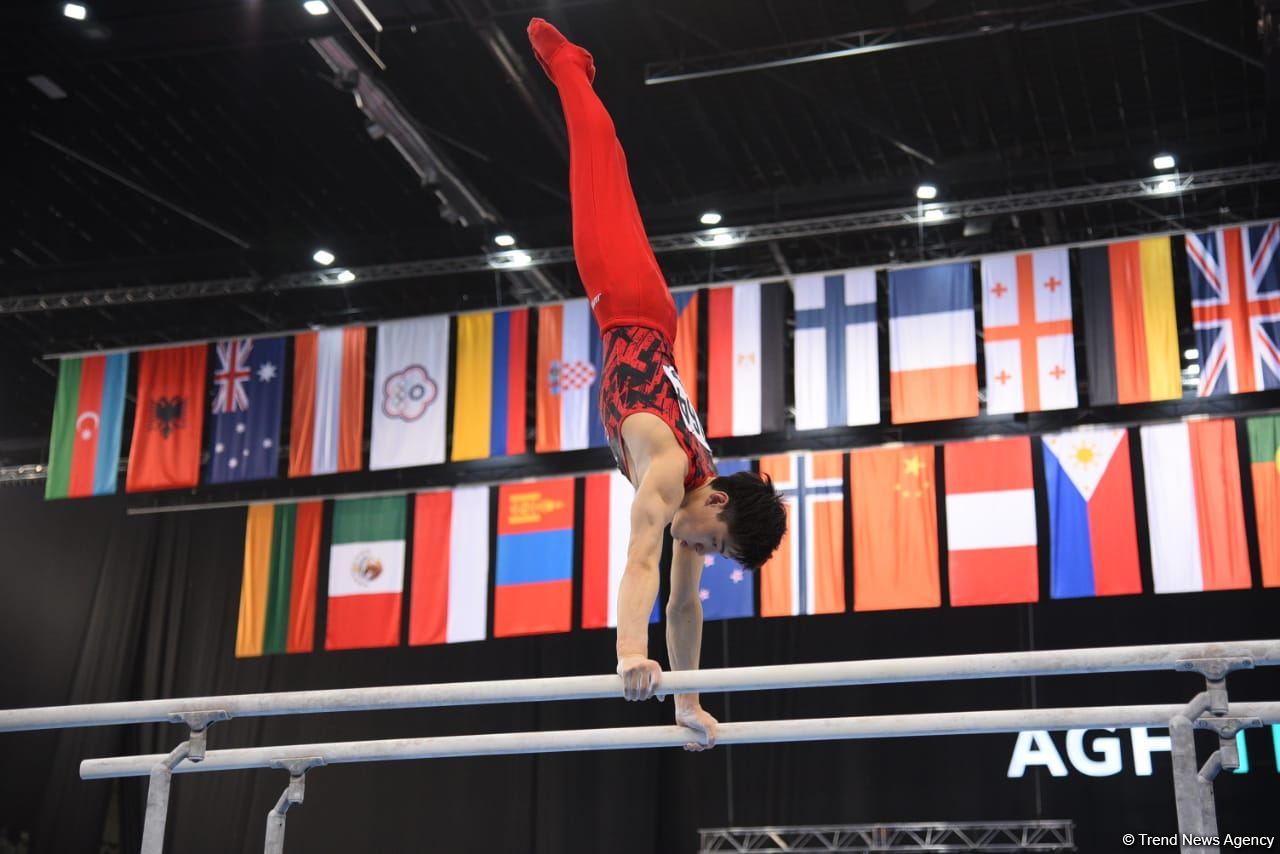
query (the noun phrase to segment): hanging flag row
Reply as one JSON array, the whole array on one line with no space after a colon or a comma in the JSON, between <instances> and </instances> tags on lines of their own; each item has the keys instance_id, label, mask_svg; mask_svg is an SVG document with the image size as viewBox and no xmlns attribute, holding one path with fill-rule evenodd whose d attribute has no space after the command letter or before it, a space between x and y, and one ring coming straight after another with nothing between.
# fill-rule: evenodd
<instances>
[{"instance_id":1,"label":"hanging flag row","mask_svg":"<svg viewBox=\"0 0 1280 854\"><path fill-rule=\"evenodd\" d=\"M757 572L719 555L705 557L699 593L706 620L752 617L758 614L763 617L839 613L869 611L941 607L943 602L942 551L945 541L947 602L954 607L1038 602L1042 549L1049 568L1049 599L1143 593L1130 430L1100 427L1053 434L945 444L939 472L931 445L765 456L757 462L784 497L788 527L776 554ZM571 631L577 576L582 629L617 626L616 598L625 562L633 488L617 471L571 478L332 502L323 649L332 650L400 645L404 619L410 646ZM1252 587L1236 422L1222 419L1145 426L1137 430L1154 591L1159 594ZM237 656L311 651L316 633L323 508L319 501L254 507L247 514ZM1245 421L1263 586L1280 588L1280 415ZM720 474L751 469L748 460L727 460ZM1043 470L1043 496L1034 488L1035 453ZM852 555L845 554L846 524L852 532ZM657 601L650 620L661 619ZM845 589L851 562L852 591Z\"/></svg>"}]
</instances>

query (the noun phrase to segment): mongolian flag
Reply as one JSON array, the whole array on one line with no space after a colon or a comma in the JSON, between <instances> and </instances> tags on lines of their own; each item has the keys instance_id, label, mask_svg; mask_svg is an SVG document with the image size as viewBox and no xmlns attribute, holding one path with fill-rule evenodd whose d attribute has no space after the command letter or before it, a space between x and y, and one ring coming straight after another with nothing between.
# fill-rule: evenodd
<instances>
[{"instance_id":1,"label":"mongolian flag","mask_svg":"<svg viewBox=\"0 0 1280 854\"><path fill-rule=\"evenodd\" d=\"M415 496L412 577L410 600L409 645L452 643L484 640L486 635L490 545L490 487L474 486L445 491L421 493Z\"/></svg>"},{"instance_id":2,"label":"mongolian flag","mask_svg":"<svg viewBox=\"0 0 1280 854\"><path fill-rule=\"evenodd\" d=\"M445 461L446 412L448 393L450 319L445 315L387 322L377 326L376 354L371 418L370 469L375 470L437 464Z\"/></svg>"},{"instance_id":3,"label":"mongolian flag","mask_svg":"<svg viewBox=\"0 0 1280 854\"><path fill-rule=\"evenodd\" d=\"M1272 415L1247 419L1250 468L1256 515L1257 529L1263 586L1268 587L1280 587L1280 416Z\"/></svg>"},{"instance_id":4,"label":"mongolian flag","mask_svg":"<svg viewBox=\"0 0 1280 854\"><path fill-rule=\"evenodd\" d=\"M806 614L838 613L846 610L844 576L844 542L843 455L840 451L808 454L766 456L760 460L760 472L770 476L777 491L783 498L787 514L787 527L777 550L761 569L761 616L780 616Z\"/></svg>"},{"instance_id":5,"label":"mongolian flag","mask_svg":"<svg viewBox=\"0 0 1280 854\"><path fill-rule=\"evenodd\" d=\"M301 477L359 470L361 466L365 405L364 401L365 355L367 330L364 326L299 334L295 336L294 369L289 471L289 477Z\"/></svg>"},{"instance_id":6,"label":"mongolian flag","mask_svg":"<svg viewBox=\"0 0 1280 854\"><path fill-rule=\"evenodd\" d=\"M529 309L459 315L457 319L455 398L451 458L458 461L522 454L527 450L525 431L529 317Z\"/></svg>"},{"instance_id":7,"label":"mongolian flag","mask_svg":"<svg viewBox=\"0 0 1280 854\"><path fill-rule=\"evenodd\" d=\"M1252 585L1246 539L1235 425L1231 420L1221 419L1148 426L1140 428L1155 593L1164 593L1247 588Z\"/></svg>"},{"instance_id":8,"label":"mongolian flag","mask_svg":"<svg viewBox=\"0 0 1280 854\"><path fill-rule=\"evenodd\" d=\"M112 494L116 491L125 390L128 370L128 353L61 359L50 442L50 453L46 483L46 499Z\"/></svg>"},{"instance_id":9,"label":"mongolian flag","mask_svg":"<svg viewBox=\"0 0 1280 854\"><path fill-rule=\"evenodd\" d=\"M565 478L499 486L496 573L494 596L494 637L563 632L571 631L573 558L574 546L574 478Z\"/></svg>"},{"instance_id":10,"label":"mongolian flag","mask_svg":"<svg viewBox=\"0 0 1280 854\"><path fill-rule=\"evenodd\" d=\"M976 339L971 264L965 262L892 271L889 275L891 411L894 424L970 417L978 414L976 359Z\"/></svg>"},{"instance_id":11,"label":"mongolian flag","mask_svg":"<svg viewBox=\"0 0 1280 854\"><path fill-rule=\"evenodd\" d=\"M800 276L794 280L795 318L794 371L796 403L796 429L803 430L840 426L877 424L880 420L879 359L876 313L876 274L871 268L827 274Z\"/></svg>"},{"instance_id":12,"label":"mongolian flag","mask_svg":"<svg viewBox=\"0 0 1280 854\"><path fill-rule=\"evenodd\" d=\"M1171 257L1168 237L1113 243L1105 246L1081 249L1079 255L1089 376L1089 398L1093 404L1123 404L1180 398L1182 393Z\"/></svg>"},{"instance_id":13,"label":"mongolian flag","mask_svg":"<svg viewBox=\"0 0 1280 854\"><path fill-rule=\"evenodd\" d=\"M700 300L698 292L694 290L671 293L677 312L677 326L676 339L672 345L676 371L679 376L688 378L687 395L696 413L698 404L698 364L699 342L698 331Z\"/></svg>"},{"instance_id":14,"label":"mongolian flag","mask_svg":"<svg viewBox=\"0 0 1280 854\"><path fill-rule=\"evenodd\" d=\"M539 453L575 450L607 446L608 442L599 414L600 376L603 366L601 337L585 298L538 308L538 337L535 451Z\"/></svg>"},{"instance_id":15,"label":"mongolian flag","mask_svg":"<svg viewBox=\"0 0 1280 854\"><path fill-rule=\"evenodd\" d=\"M129 458L126 488L128 492L194 487L198 481L204 409L203 402L207 349L205 344L143 351L139 360L138 395L133 437Z\"/></svg>"},{"instance_id":16,"label":"mongolian flag","mask_svg":"<svg viewBox=\"0 0 1280 854\"><path fill-rule=\"evenodd\" d=\"M296 504L254 505L249 508L247 517L243 572L236 646L236 657L253 657L268 654L309 652L313 650L323 503L315 501Z\"/></svg>"},{"instance_id":17,"label":"mongolian flag","mask_svg":"<svg viewBox=\"0 0 1280 854\"><path fill-rule=\"evenodd\" d=\"M744 567L733 559L716 553L703 556L704 564L699 587L699 594L702 604L704 621L750 617L755 615L754 592L755 571ZM718 475L725 476L738 472L752 470L748 460L718 460L717 465Z\"/></svg>"},{"instance_id":18,"label":"mongolian flag","mask_svg":"<svg viewBox=\"0 0 1280 854\"><path fill-rule=\"evenodd\" d=\"M711 438L762 434L781 430L785 415L785 287L754 282L709 289L708 294L708 372L707 435Z\"/></svg>"},{"instance_id":19,"label":"mongolian flag","mask_svg":"<svg viewBox=\"0 0 1280 854\"><path fill-rule=\"evenodd\" d=\"M336 500L334 504L330 550L325 648L329 650L394 646L399 644L405 560L406 506L405 496Z\"/></svg>"},{"instance_id":20,"label":"mongolian flag","mask_svg":"<svg viewBox=\"0 0 1280 854\"><path fill-rule=\"evenodd\" d=\"M278 468L285 360L285 342L283 338L265 339L230 339L217 342L215 349L216 363L212 374L213 392L210 410L211 447L205 471L205 483L236 482L276 477Z\"/></svg>"}]
</instances>

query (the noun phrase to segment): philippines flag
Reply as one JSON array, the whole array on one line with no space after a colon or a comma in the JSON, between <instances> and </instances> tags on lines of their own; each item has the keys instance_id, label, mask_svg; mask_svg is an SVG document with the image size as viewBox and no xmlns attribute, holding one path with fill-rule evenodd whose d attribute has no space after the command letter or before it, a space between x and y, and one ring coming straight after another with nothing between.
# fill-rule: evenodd
<instances>
[{"instance_id":1,"label":"philippines flag","mask_svg":"<svg viewBox=\"0 0 1280 854\"><path fill-rule=\"evenodd\" d=\"M1078 405L1077 394L1068 249L1058 248L1023 254L994 256L981 259L987 407L988 413L1012 413L1074 408Z\"/></svg>"},{"instance_id":2,"label":"philippines flag","mask_svg":"<svg viewBox=\"0 0 1280 854\"><path fill-rule=\"evenodd\" d=\"M1051 598L1135 594L1141 591L1129 447L1126 429L1080 429L1043 437L1045 476L1050 518Z\"/></svg>"},{"instance_id":3,"label":"philippines flag","mask_svg":"<svg viewBox=\"0 0 1280 854\"><path fill-rule=\"evenodd\" d=\"M716 553L703 556L704 563L699 591L705 621L755 616L754 593L754 583L755 571L744 567L735 560ZM727 476L737 472L752 470L748 460L720 460L716 462L719 476Z\"/></svg>"},{"instance_id":4,"label":"philippines flag","mask_svg":"<svg viewBox=\"0 0 1280 854\"><path fill-rule=\"evenodd\" d=\"M456 461L522 454L526 452L526 405L529 309L460 315L457 319L456 374L451 458Z\"/></svg>"},{"instance_id":5,"label":"philippines flag","mask_svg":"<svg viewBox=\"0 0 1280 854\"><path fill-rule=\"evenodd\" d=\"M948 419L976 416L978 412L974 307L970 263L942 265L893 271L889 272L891 403L893 423L899 423Z\"/></svg>"},{"instance_id":6,"label":"philippines flag","mask_svg":"<svg viewBox=\"0 0 1280 854\"><path fill-rule=\"evenodd\" d=\"M560 304L540 307L538 311L538 347L535 450L539 453L555 452L607 446L607 438L599 416L600 374L603 365L601 337L585 298Z\"/></svg>"},{"instance_id":7,"label":"philippines flag","mask_svg":"<svg viewBox=\"0 0 1280 854\"><path fill-rule=\"evenodd\" d=\"M787 513L787 527L777 551L761 569L761 616L780 616L806 614L837 613L845 610L843 529L844 511L843 455L840 451L808 454L767 456L760 460L761 473L770 475L777 491L782 495Z\"/></svg>"},{"instance_id":8,"label":"philippines flag","mask_svg":"<svg viewBox=\"0 0 1280 854\"><path fill-rule=\"evenodd\" d=\"M944 451L950 597L952 606L1038 602L1038 570L1035 501L1032 475L1030 439L1024 437L946 444Z\"/></svg>"},{"instance_id":9,"label":"philippines flag","mask_svg":"<svg viewBox=\"0 0 1280 854\"><path fill-rule=\"evenodd\" d=\"M230 339L216 342L211 411L211 446L204 479L208 483L223 483L272 478L277 475L285 364L285 342L283 338L264 339Z\"/></svg>"},{"instance_id":10,"label":"philippines flag","mask_svg":"<svg viewBox=\"0 0 1280 854\"><path fill-rule=\"evenodd\" d=\"M796 404L796 428L800 430L819 429L836 426L875 424L880 420L878 341L876 318L876 279L874 270L862 269L822 275L798 276L793 283L795 307L794 371Z\"/></svg>"},{"instance_id":11,"label":"philippines flag","mask_svg":"<svg viewBox=\"0 0 1280 854\"><path fill-rule=\"evenodd\" d=\"M571 631L574 535L574 478L503 485L499 488L496 575L494 595L494 636L499 637Z\"/></svg>"},{"instance_id":12,"label":"philippines flag","mask_svg":"<svg viewBox=\"0 0 1280 854\"><path fill-rule=\"evenodd\" d=\"M1280 222L1262 226L1236 227L1185 236L1189 262L1192 308L1200 369L1198 393L1199 397L1258 391L1280 387L1280 270L1274 262L1280 239Z\"/></svg>"},{"instance_id":13,"label":"philippines flag","mask_svg":"<svg viewBox=\"0 0 1280 854\"><path fill-rule=\"evenodd\" d=\"M415 498L409 629L409 645L440 644L484 640L486 636L490 543L490 487L478 486L418 494Z\"/></svg>"},{"instance_id":14,"label":"philippines flag","mask_svg":"<svg viewBox=\"0 0 1280 854\"><path fill-rule=\"evenodd\" d=\"M710 289L708 304L708 375L707 436L714 437L753 435L781 430L785 413L785 329L783 325L786 291L784 287L755 282Z\"/></svg>"},{"instance_id":15,"label":"philippines flag","mask_svg":"<svg viewBox=\"0 0 1280 854\"><path fill-rule=\"evenodd\" d=\"M631 511L635 489L619 471L586 475L584 486L582 629L617 627L617 598L620 582L626 566L631 527ZM656 599L650 622L657 622L661 617Z\"/></svg>"}]
</instances>

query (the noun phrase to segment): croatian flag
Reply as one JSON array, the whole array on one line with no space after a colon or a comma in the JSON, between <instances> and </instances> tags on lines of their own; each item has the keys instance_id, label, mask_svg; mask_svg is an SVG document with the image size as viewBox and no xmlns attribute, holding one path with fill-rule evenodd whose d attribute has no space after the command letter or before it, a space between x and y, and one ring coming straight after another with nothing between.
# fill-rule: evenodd
<instances>
[{"instance_id":1,"label":"croatian flag","mask_svg":"<svg viewBox=\"0 0 1280 854\"><path fill-rule=\"evenodd\" d=\"M1141 591L1129 446L1126 429L1082 429L1043 437L1046 488L1050 515L1051 598L1135 594Z\"/></svg>"},{"instance_id":2,"label":"croatian flag","mask_svg":"<svg viewBox=\"0 0 1280 854\"><path fill-rule=\"evenodd\" d=\"M974 305L970 264L966 262L893 271L889 272L891 403L893 423L902 423L970 417L978 415Z\"/></svg>"},{"instance_id":3,"label":"croatian flag","mask_svg":"<svg viewBox=\"0 0 1280 854\"><path fill-rule=\"evenodd\" d=\"M1189 262L1192 308L1200 368L1198 396L1209 396L1258 391L1280 387L1280 269L1274 261L1280 238L1280 222L1262 226L1236 227L1185 236Z\"/></svg>"},{"instance_id":4,"label":"croatian flag","mask_svg":"<svg viewBox=\"0 0 1280 854\"><path fill-rule=\"evenodd\" d=\"M754 596L754 583L755 571L744 567L733 559L714 553L705 556L699 591L705 621L750 617L755 615ZM718 460L716 466L720 477L752 469L748 460Z\"/></svg>"},{"instance_id":5,"label":"croatian flag","mask_svg":"<svg viewBox=\"0 0 1280 854\"><path fill-rule=\"evenodd\" d=\"M539 453L575 450L607 446L607 438L599 415L600 376L603 366L601 336L585 298L560 304L540 307L538 311L538 340L535 450Z\"/></svg>"},{"instance_id":6,"label":"croatian flag","mask_svg":"<svg viewBox=\"0 0 1280 854\"><path fill-rule=\"evenodd\" d=\"M796 428L800 430L880 423L880 410L875 270L861 269L831 274L799 276L794 281L795 318L794 367L796 406Z\"/></svg>"},{"instance_id":7,"label":"croatian flag","mask_svg":"<svg viewBox=\"0 0 1280 854\"><path fill-rule=\"evenodd\" d=\"M635 492L634 487L619 471L585 476L584 493L582 623L583 629L613 627L617 626L617 597L621 579L625 570L630 536L631 509ZM649 622L656 622L661 618L656 598Z\"/></svg>"},{"instance_id":8,"label":"croatian flag","mask_svg":"<svg viewBox=\"0 0 1280 854\"><path fill-rule=\"evenodd\" d=\"M787 527L777 550L761 569L761 616L837 613L845 610L843 529L844 507L843 455L840 451L810 454L766 456L760 460L760 471L771 476L775 489L782 495L787 514Z\"/></svg>"},{"instance_id":9,"label":"croatian flag","mask_svg":"<svg viewBox=\"0 0 1280 854\"><path fill-rule=\"evenodd\" d=\"M499 486L496 573L494 596L494 637L502 637L571 631L574 536L574 478L565 478Z\"/></svg>"},{"instance_id":10,"label":"croatian flag","mask_svg":"<svg viewBox=\"0 0 1280 854\"><path fill-rule=\"evenodd\" d=\"M217 342L212 380L211 429L211 449L205 471L205 483L223 483L272 478L277 475L285 364L285 342L283 338L264 339L230 339Z\"/></svg>"},{"instance_id":11,"label":"croatian flag","mask_svg":"<svg viewBox=\"0 0 1280 854\"><path fill-rule=\"evenodd\" d=\"M983 310L987 408L988 413L1011 413L1076 408L1077 398L1068 249L1058 248L1029 253L982 258Z\"/></svg>"},{"instance_id":12,"label":"croatian flag","mask_svg":"<svg viewBox=\"0 0 1280 854\"><path fill-rule=\"evenodd\" d=\"M412 558L412 584L410 596L409 645L452 643L484 640L486 636L490 543L489 534L490 488L485 485L416 494L414 506L414 542Z\"/></svg>"}]
</instances>

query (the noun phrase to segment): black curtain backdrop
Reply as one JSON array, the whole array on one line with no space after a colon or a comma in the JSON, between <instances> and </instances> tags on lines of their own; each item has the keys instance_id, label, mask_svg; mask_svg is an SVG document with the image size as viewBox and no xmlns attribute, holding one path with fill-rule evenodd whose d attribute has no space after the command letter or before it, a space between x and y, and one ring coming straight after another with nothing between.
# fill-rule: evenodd
<instances>
[{"instance_id":1,"label":"black curtain backdrop","mask_svg":"<svg viewBox=\"0 0 1280 854\"><path fill-rule=\"evenodd\" d=\"M607 852L646 854L695 851L699 826L934 820L1074 819L1081 851L1120 851L1120 834L1176 832L1168 753L1156 753L1152 777L1136 777L1127 733L1120 732L1124 772L1092 779L1070 766L1061 734L1054 737L1070 774L1054 779L1042 767L1017 780L1006 777L1015 735L716 748L703 755L654 750L333 766L309 772L305 803L289 813L287 843L290 851ZM599 673L613 668L611 630L438 647L339 652L242 660L233 658L245 522L243 509L127 517L121 499L45 503L38 487L0 489L0 706L12 707L212 694ZM1275 637L1280 590L1041 602L1033 605L709 622L704 635L704 667L1014 650ZM0 828L31 831L34 852L96 851L114 784L79 781L77 763L87 757L168 751L186 735L177 725L0 734ZM1202 687L1196 676L1163 673L756 693L705 697L705 705L723 721L1037 706L1181 702ZM626 704L620 700L235 720L211 728L210 748L321 741L668 723L671 703ZM266 815L288 781L281 770L174 776L166 851L260 852ZM1273 834L1280 779L1268 731L1249 732L1251 773L1223 776L1217 785L1221 826L1232 833ZM139 848L146 780L121 783L120 808L125 851ZM1273 670L1232 675L1232 699L1280 699L1280 681ZM1213 743L1202 733L1202 760ZM657 626L651 648L664 649Z\"/></svg>"}]
</instances>

